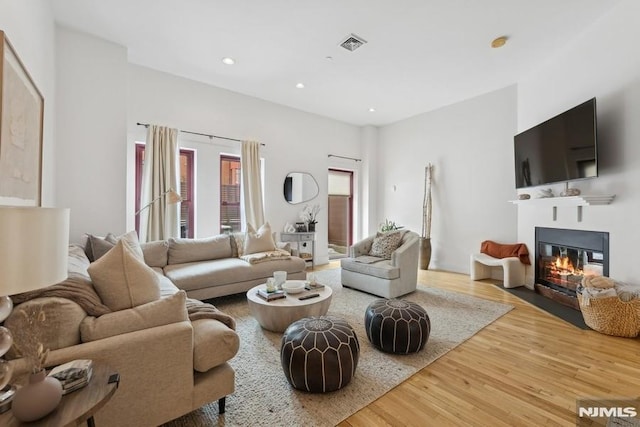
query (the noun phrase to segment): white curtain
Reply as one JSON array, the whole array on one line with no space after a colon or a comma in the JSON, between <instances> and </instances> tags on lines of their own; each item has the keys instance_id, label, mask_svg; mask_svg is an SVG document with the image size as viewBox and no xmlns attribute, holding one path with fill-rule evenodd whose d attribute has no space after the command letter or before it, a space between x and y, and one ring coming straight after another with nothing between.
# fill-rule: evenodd
<instances>
[{"instance_id":1,"label":"white curtain","mask_svg":"<svg viewBox=\"0 0 640 427\"><path fill-rule=\"evenodd\" d=\"M260 162L260 143L251 141L243 141L241 151L241 164L242 178L241 187L243 195L244 228L246 229L246 223L251 224L256 230L264 224L264 214Z\"/></svg>"},{"instance_id":2,"label":"white curtain","mask_svg":"<svg viewBox=\"0 0 640 427\"><path fill-rule=\"evenodd\" d=\"M140 212L140 242L146 242L156 240L162 240L172 237L179 237L179 204L169 202L168 192L172 190L180 194L179 179L179 154L177 142L178 130L161 126L149 125L145 150L140 207L149 206Z\"/></svg>"}]
</instances>

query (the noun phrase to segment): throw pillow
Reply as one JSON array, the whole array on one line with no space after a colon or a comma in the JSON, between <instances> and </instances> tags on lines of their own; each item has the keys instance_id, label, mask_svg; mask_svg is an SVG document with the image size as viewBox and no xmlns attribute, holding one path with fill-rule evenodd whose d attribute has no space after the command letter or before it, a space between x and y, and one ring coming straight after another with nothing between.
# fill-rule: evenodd
<instances>
[{"instance_id":1,"label":"throw pillow","mask_svg":"<svg viewBox=\"0 0 640 427\"><path fill-rule=\"evenodd\" d=\"M186 305L186 292L182 290L173 295L132 308L96 317L87 316L80 324L80 333L82 342L88 342L126 333L188 320Z\"/></svg>"},{"instance_id":2,"label":"throw pillow","mask_svg":"<svg viewBox=\"0 0 640 427\"><path fill-rule=\"evenodd\" d=\"M232 232L231 235L232 257L239 257L243 256L244 245L246 234L245 232Z\"/></svg>"},{"instance_id":3,"label":"throw pillow","mask_svg":"<svg viewBox=\"0 0 640 427\"><path fill-rule=\"evenodd\" d=\"M386 233L378 233L374 239L369 254L371 256L387 259L391 259L391 255L400 245L404 233L398 232L390 232Z\"/></svg>"},{"instance_id":4,"label":"throw pillow","mask_svg":"<svg viewBox=\"0 0 640 427\"><path fill-rule=\"evenodd\" d=\"M272 234L270 224L267 222L256 231L251 224L247 224L247 231L244 243L243 255L247 255L260 252L274 251L276 247Z\"/></svg>"},{"instance_id":5,"label":"throw pillow","mask_svg":"<svg viewBox=\"0 0 640 427\"><path fill-rule=\"evenodd\" d=\"M114 241L113 243L109 240L116 237L109 233L104 238L97 236L92 235L88 235L88 244L91 248L90 252L92 255L92 262L100 258L116 245Z\"/></svg>"},{"instance_id":6,"label":"throw pillow","mask_svg":"<svg viewBox=\"0 0 640 427\"><path fill-rule=\"evenodd\" d=\"M88 235L88 240L87 244L91 249L87 252L91 254L91 262L96 261L114 247L118 240L125 239L130 245L134 252L140 259L145 260L142 251L136 230L132 230L120 236L116 236L110 232L103 238L89 234Z\"/></svg>"},{"instance_id":7,"label":"throw pillow","mask_svg":"<svg viewBox=\"0 0 640 427\"><path fill-rule=\"evenodd\" d=\"M88 271L97 292L105 305L113 311L126 309L160 299L159 279L154 271L143 262L136 254L134 250L125 239L120 239L113 249L89 266Z\"/></svg>"}]
</instances>

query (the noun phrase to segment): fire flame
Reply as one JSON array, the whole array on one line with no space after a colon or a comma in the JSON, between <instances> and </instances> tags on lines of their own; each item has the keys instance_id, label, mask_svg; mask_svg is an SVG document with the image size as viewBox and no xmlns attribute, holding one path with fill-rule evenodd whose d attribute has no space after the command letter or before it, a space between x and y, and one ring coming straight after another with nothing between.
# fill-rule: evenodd
<instances>
[{"instance_id":1,"label":"fire flame","mask_svg":"<svg viewBox=\"0 0 640 427\"><path fill-rule=\"evenodd\" d=\"M557 273L561 275L567 275L571 274L578 275L582 275L583 273L581 269L576 269L573 265L571 261L568 257L557 257L553 264Z\"/></svg>"}]
</instances>

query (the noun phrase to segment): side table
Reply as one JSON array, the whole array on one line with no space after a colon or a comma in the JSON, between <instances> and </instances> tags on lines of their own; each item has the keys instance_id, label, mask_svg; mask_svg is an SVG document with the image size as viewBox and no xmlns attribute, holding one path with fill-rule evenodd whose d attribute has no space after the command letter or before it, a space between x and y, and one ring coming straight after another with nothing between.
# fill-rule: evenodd
<instances>
[{"instance_id":1,"label":"side table","mask_svg":"<svg viewBox=\"0 0 640 427\"><path fill-rule=\"evenodd\" d=\"M36 426L41 427L76 426L86 421L87 427L95 427L93 415L107 403L118 387L119 377L107 364L94 360L92 377L87 386L63 396L61 402L53 412L40 420L29 423L23 423L15 419L11 410L0 415L0 426L12 427L17 426ZM25 383L27 376L18 377L18 383Z\"/></svg>"},{"instance_id":2,"label":"side table","mask_svg":"<svg viewBox=\"0 0 640 427\"><path fill-rule=\"evenodd\" d=\"M311 262L312 269L314 269L315 247L315 232L292 232L294 233L280 232L280 241L285 242L296 243L297 247L298 253L301 254L300 250L301 244L307 242L311 242L311 259L303 258L301 255L300 257L304 259Z\"/></svg>"}]
</instances>

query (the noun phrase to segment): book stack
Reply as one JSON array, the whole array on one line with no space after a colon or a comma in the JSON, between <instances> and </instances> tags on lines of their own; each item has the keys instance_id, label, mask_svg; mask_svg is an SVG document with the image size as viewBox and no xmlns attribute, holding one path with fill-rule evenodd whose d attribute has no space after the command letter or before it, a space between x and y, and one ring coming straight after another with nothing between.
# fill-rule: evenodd
<instances>
[{"instance_id":1,"label":"book stack","mask_svg":"<svg viewBox=\"0 0 640 427\"><path fill-rule=\"evenodd\" d=\"M76 360L57 366L50 371L48 375L59 380L62 386L64 395L81 388L87 385L91 378L92 374L92 360L81 359L80 360Z\"/></svg>"},{"instance_id":2,"label":"book stack","mask_svg":"<svg viewBox=\"0 0 640 427\"><path fill-rule=\"evenodd\" d=\"M266 289L259 289L256 294L267 301L271 301L283 298L287 297L286 296L285 292L281 290L277 290L273 292L267 292Z\"/></svg>"}]
</instances>

